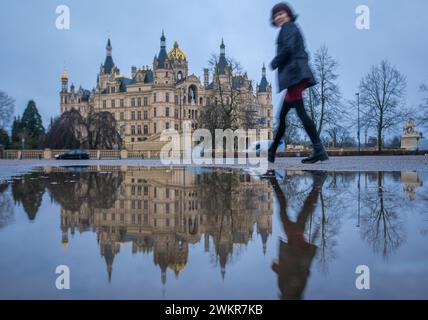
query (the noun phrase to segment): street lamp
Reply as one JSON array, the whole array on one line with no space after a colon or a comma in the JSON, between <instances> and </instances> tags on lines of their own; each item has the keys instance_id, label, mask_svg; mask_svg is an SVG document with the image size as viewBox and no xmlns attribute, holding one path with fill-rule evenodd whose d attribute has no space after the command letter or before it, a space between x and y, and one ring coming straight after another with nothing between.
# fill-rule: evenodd
<instances>
[{"instance_id":1,"label":"street lamp","mask_svg":"<svg viewBox=\"0 0 428 320\"><path fill-rule=\"evenodd\" d=\"M357 126L358 145L358 151L360 154L361 149L360 142L360 105L360 96L359 92L356 93L357 99L357 111L358 115Z\"/></svg>"}]
</instances>

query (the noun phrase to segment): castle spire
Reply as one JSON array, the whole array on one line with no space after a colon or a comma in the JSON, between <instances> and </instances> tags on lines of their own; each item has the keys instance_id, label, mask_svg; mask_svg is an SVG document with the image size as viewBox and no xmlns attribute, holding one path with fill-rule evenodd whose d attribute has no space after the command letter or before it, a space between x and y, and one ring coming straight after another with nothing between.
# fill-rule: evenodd
<instances>
[{"instance_id":1,"label":"castle spire","mask_svg":"<svg viewBox=\"0 0 428 320\"><path fill-rule=\"evenodd\" d=\"M108 40L106 47L106 55L108 56L112 56L112 47L111 42L109 37Z\"/></svg>"},{"instance_id":2,"label":"castle spire","mask_svg":"<svg viewBox=\"0 0 428 320\"><path fill-rule=\"evenodd\" d=\"M66 69L65 67L61 76L62 91L66 92L68 88L68 73Z\"/></svg>"},{"instance_id":3,"label":"castle spire","mask_svg":"<svg viewBox=\"0 0 428 320\"><path fill-rule=\"evenodd\" d=\"M165 60L167 59L166 44L166 38L164 32L164 30L162 30L162 34L160 39L161 41L160 51L158 55L158 68L162 69L167 67L166 66Z\"/></svg>"},{"instance_id":4,"label":"castle spire","mask_svg":"<svg viewBox=\"0 0 428 320\"><path fill-rule=\"evenodd\" d=\"M109 37L107 43L106 48L106 58L103 66L105 75L106 74L111 74L112 71L114 66L115 66L112 56L112 47L111 42Z\"/></svg>"},{"instance_id":5,"label":"castle spire","mask_svg":"<svg viewBox=\"0 0 428 320\"><path fill-rule=\"evenodd\" d=\"M166 46L166 38L164 34L164 30L162 28L162 34L160 39L161 41L161 48L165 48Z\"/></svg>"},{"instance_id":6,"label":"castle spire","mask_svg":"<svg viewBox=\"0 0 428 320\"><path fill-rule=\"evenodd\" d=\"M266 70L265 65L263 62L262 73L262 77L259 86L258 92L267 92L268 82L266 76Z\"/></svg>"},{"instance_id":7,"label":"castle spire","mask_svg":"<svg viewBox=\"0 0 428 320\"><path fill-rule=\"evenodd\" d=\"M218 73L221 74L225 74L226 72L226 68L228 64L226 59L225 52L225 46L223 38L222 39L220 47L220 55L218 65Z\"/></svg>"}]
</instances>

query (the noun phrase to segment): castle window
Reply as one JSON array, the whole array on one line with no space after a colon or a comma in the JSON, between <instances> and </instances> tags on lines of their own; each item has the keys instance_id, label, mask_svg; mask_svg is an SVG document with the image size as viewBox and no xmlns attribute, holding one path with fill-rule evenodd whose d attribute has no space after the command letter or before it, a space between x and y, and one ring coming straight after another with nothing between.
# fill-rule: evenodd
<instances>
[{"instance_id":1,"label":"castle window","mask_svg":"<svg viewBox=\"0 0 428 320\"><path fill-rule=\"evenodd\" d=\"M120 107L123 108L124 106L124 99L120 99Z\"/></svg>"},{"instance_id":2,"label":"castle window","mask_svg":"<svg viewBox=\"0 0 428 320\"><path fill-rule=\"evenodd\" d=\"M204 98L200 97L199 102L200 105L204 104L203 103L203 99Z\"/></svg>"},{"instance_id":3,"label":"castle window","mask_svg":"<svg viewBox=\"0 0 428 320\"><path fill-rule=\"evenodd\" d=\"M137 114L137 120L141 120L141 111L138 111Z\"/></svg>"},{"instance_id":4,"label":"castle window","mask_svg":"<svg viewBox=\"0 0 428 320\"><path fill-rule=\"evenodd\" d=\"M137 100L137 104L140 108L141 104L141 98L138 98Z\"/></svg>"},{"instance_id":5,"label":"castle window","mask_svg":"<svg viewBox=\"0 0 428 320\"><path fill-rule=\"evenodd\" d=\"M155 134L157 130L156 131L157 127L156 123L153 124L154 132Z\"/></svg>"},{"instance_id":6,"label":"castle window","mask_svg":"<svg viewBox=\"0 0 428 320\"><path fill-rule=\"evenodd\" d=\"M132 111L131 114L131 120L135 120L135 111Z\"/></svg>"},{"instance_id":7,"label":"castle window","mask_svg":"<svg viewBox=\"0 0 428 320\"><path fill-rule=\"evenodd\" d=\"M111 89L111 93L115 93L115 87L112 87Z\"/></svg>"},{"instance_id":8,"label":"castle window","mask_svg":"<svg viewBox=\"0 0 428 320\"><path fill-rule=\"evenodd\" d=\"M142 134L141 125L138 125L137 128L137 134L140 135Z\"/></svg>"},{"instance_id":9,"label":"castle window","mask_svg":"<svg viewBox=\"0 0 428 320\"><path fill-rule=\"evenodd\" d=\"M106 109L107 105L107 104L106 100L103 100L103 109Z\"/></svg>"},{"instance_id":10,"label":"castle window","mask_svg":"<svg viewBox=\"0 0 428 320\"><path fill-rule=\"evenodd\" d=\"M131 98L131 107L135 107L135 98Z\"/></svg>"},{"instance_id":11,"label":"castle window","mask_svg":"<svg viewBox=\"0 0 428 320\"><path fill-rule=\"evenodd\" d=\"M169 100L169 93L166 93L165 96L166 101L168 104Z\"/></svg>"},{"instance_id":12,"label":"castle window","mask_svg":"<svg viewBox=\"0 0 428 320\"><path fill-rule=\"evenodd\" d=\"M111 108L115 108L115 100L113 100L115 99L111 100Z\"/></svg>"},{"instance_id":13,"label":"castle window","mask_svg":"<svg viewBox=\"0 0 428 320\"><path fill-rule=\"evenodd\" d=\"M153 95L153 101L156 102L157 100L157 96L155 92Z\"/></svg>"},{"instance_id":14,"label":"castle window","mask_svg":"<svg viewBox=\"0 0 428 320\"><path fill-rule=\"evenodd\" d=\"M145 121L146 120L147 120L148 115L147 111L144 111L143 116Z\"/></svg>"},{"instance_id":15,"label":"castle window","mask_svg":"<svg viewBox=\"0 0 428 320\"><path fill-rule=\"evenodd\" d=\"M146 125L144 125L143 129L143 133L144 135L148 135L148 126Z\"/></svg>"},{"instance_id":16,"label":"castle window","mask_svg":"<svg viewBox=\"0 0 428 320\"><path fill-rule=\"evenodd\" d=\"M123 122L124 118L124 112L120 112L120 120L122 120Z\"/></svg>"},{"instance_id":17,"label":"castle window","mask_svg":"<svg viewBox=\"0 0 428 320\"><path fill-rule=\"evenodd\" d=\"M174 110L174 115L175 119L178 119L178 110L176 107Z\"/></svg>"},{"instance_id":18,"label":"castle window","mask_svg":"<svg viewBox=\"0 0 428 320\"><path fill-rule=\"evenodd\" d=\"M131 126L131 134L134 135L135 135L135 126L133 126L135 125Z\"/></svg>"},{"instance_id":19,"label":"castle window","mask_svg":"<svg viewBox=\"0 0 428 320\"><path fill-rule=\"evenodd\" d=\"M178 95L175 95L174 100L175 105L178 105L178 101L179 101Z\"/></svg>"},{"instance_id":20,"label":"castle window","mask_svg":"<svg viewBox=\"0 0 428 320\"><path fill-rule=\"evenodd\" d=\"M169 112L169 107L166 107L165 110L165 116L168 117L169 117L170 113Z\"/></svg>"},{"instance_id":21,"label":"castle window","mask_svg":"<svg viewBox=\"0 0 428 320\"><path fill-rule=\"evenodd\" d=\"M169 129L169 122L166 122L165 125L165 129Z\"/></svg>"},{"instance_id":22,"label":"castle window","mask_svg":"<svg viewBox=\"0 0 428 320\"><path fill-rule=\"evenodd\" d=\"M157 115L157 111L155 106L153 110L154 117L158 116Z\"/></svg>"},{"instance_id":23,"label":"castle window","mask_svg":"<svg viewBox=\"0 0 428 320\"><path fill-rule=\"evenodd\" d=\"M144 97L143 102L144 106L147 106L148 104L148 98L146 97Z\"/></svg>"}]
</instances>

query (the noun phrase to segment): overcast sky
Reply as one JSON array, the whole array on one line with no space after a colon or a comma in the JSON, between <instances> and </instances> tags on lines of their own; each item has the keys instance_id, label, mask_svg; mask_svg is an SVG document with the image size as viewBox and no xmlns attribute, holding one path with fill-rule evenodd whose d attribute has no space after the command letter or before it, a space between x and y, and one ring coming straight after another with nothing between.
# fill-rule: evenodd
<instances>
[{"instance_id":1,"label":"overcast sky","mask_svg":"<svg viewBox=\"0 0 428 320\"><path fill-rule=\"evenodd\" d=\"M100 64L104 62L107 37L111 36L114 61L124 74L130 74L131 66L152 65L153 58L159 51L161 31L165 30L167 49L171 48L175 39L187 55L190 71L203 79L203 70L212 53L218 53L222 36L226 46L226 54L239 61L252 80L260 81L262 63L268 65L275 53L275 41L278 30L271 27L269 20L271 7L278 1L264 0L150 0L124 0L120 1L98 0L84 1L18 0L14 1L0 1L0 89L16 99L16 114L21 114L29 99L35 99L46 127L49 122L49 118L59 114L60 76L65 63L69 73L70 82L91 90L95 85ZM353 99L361 79L373 64L377 64L383 59L387 59L407 77L407 102L409 106L418 106L422 98L418 88L421 83L428 83L428 70L426 61L428 57L427 24L428 1L424 0L322 0L289 1L299 15L298 22L304 33L308 50L313 53L323 44L327 45L331 55L339 61L339 83L344 99ZM362 4L370 7L371 30L359 30L355 27L356 7ZM57 5L69 5L71 17L71 30L58 30L55 25ZM267 76L274 88L273 101L276 113L280 103L280 97L276 92L276 74L268 69Z\"/></svg>"}]
</instances>

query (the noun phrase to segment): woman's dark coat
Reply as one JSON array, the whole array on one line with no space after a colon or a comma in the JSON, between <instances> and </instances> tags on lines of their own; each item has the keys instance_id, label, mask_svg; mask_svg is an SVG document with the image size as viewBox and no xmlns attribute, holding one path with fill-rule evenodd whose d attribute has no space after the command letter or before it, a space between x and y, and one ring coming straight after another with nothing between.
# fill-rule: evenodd
<instances>
[{"instance_id":1,"label":"woman's dark coat","mask_svg":"<svg viewBox=\"0 0 428 320\"><path fill-rule=\"evenodd\" d=\"M294 22L290 21L285 23L281 28L277 40L277 56L272 60L271 65L272 70L278 69L279 92L290 87L297 84L306 78L309 82L307 88L316 84L313 74L308 64L308 55L305 50L305 44L300 30Z\"/></svg>"}]
</instances>

